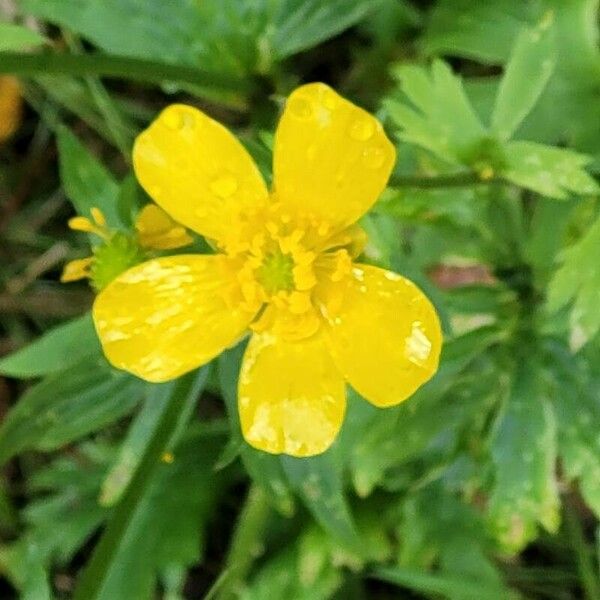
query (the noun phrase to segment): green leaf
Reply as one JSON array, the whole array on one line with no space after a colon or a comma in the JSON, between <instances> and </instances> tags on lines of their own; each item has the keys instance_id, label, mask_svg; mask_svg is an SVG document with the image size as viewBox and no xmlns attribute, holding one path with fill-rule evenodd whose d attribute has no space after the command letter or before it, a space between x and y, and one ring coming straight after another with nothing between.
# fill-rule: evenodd
<instances>
[{"instance_id":1,"label":"green leaf","mask_svg":"<svg viewBox=\"0 0 600 600\"><path fill-rule=\"evenodd\" d=\"M599 193L600 189L594 179L583 168L592 161L589 157L566 149L558 148L532 142L516 141L506 143L504 147L506 163L502 172L503 177L519 186L532 190L546 196L561 199L566 198L570 193L586 195Z\"/></svg>"},{"instance_id":2,"label":"green leaf","mask_svg":"<svg viewBox=\"0 0 600 600\"><path fill-rule=\"evenodd\" d=\"M165 540L163 546L161 538L168 534L173 516L189 517L192 521L185 522L185 528L173 522L173 531L180 536L186 527L191 533L199 531L193 524L198 515L189 508L188 502L202 502L203 497L180 484L158 483L170 473L176 473L185 480L192 466L187 460L175 461L168 466L160 459L172 443L174 434L180 429L181 411L198 397L206 381L207 368L178 379L172 383L158 386L168 399L166 408L162 414L128 487L112 514L104 532L80 578L74 596L74 600L93 600L97 598L116 598L115 591L130 583L132 591L121 596L129 599L151 597L156 559L165 560L164 550L174 554L172 562L189 559L191 546L187 539L178 550L171 540ZM201 478L206 477L206 465L213 459L211 444L199 444L194 439L195 457L201 469ZM161 510L152 508L154 493L159 493ZM188 479L194 484L194 490L200 489L201 482L195 476ZM198 557L198 539L193 546L194 557ZM173 494L177 487L184 490L184 495ZM136 539L142 544L149 544L136 550ZM156 538L147 534L154 530L158 533ZM210 491L210 484L205 488Z\"/></svg>"},{"instance_id":3,"label":"green leaf","mask_svg":"<svg viewBox=\"0 0 600 600\"><path fill-rule=\"evenodd\" d=\"M549 348L553 366L553 378L555 387L554 404L557 417L560 454L564 471L568 479L578 481L579 489L588 505L600 517L600 444L597 439L600 428L600 398L598 394L599 379L594 370L588 367L597 363L599 351L592 352L589 357L582 353L573 356L564 345L553 342Z\"/></svg>"},{"instance_id":4,"label":"green leaf","mask_svg":"<svg viewBox=\"0 0 600 600\"><path fill-rule=\"evenodd\" d=\"M44 376L67 368L87 357L96 356L101 357L100 347L91 316L88 314L51 329L39 338L24 348L15 352L7 357L0 359L0 373L6 376L24 379Z\"/></svg>"},{"instance_id":5,"label":"green leaf","mask_svg":"<svg viewBox=\"0 0 600 600\"><path fill-rule=\"evenodd\" d=\"M502 576L490 558L494 546L488 537L480 514L454 494L445 489L443 484L438 482L421 489L413 491L406 499L402 506L402 519L398 532L400 543L400 566L406 568L416 568L429 569L435 566L443 577L461 576L473 585L477 585L491 595L494 590L497 598L510 597L511 593L504 585ZM464 596L449 589L447 593L449 598L462 599Z\"/></svg>"},{"instance_id":6,"label":"green leaf","mask_svg":"<svg viewBox=\"0 0 600 600\"><path fill-rule=\"evenodd\" d=\"M553 13L549 12L535 28L523 31L517 39L497 93L491 124L492 129L503 141L510 138L535 104L545 87L554 69L556 61L556 52L554 40L554 31L552 27Z\"/></svg>"},{"instance_id":7,"label":"green leaf","mask_svg":"<svg viewBox=\"0 0 600 600\"><path fill-rule=\"evenodd\" d=\"M146 387L146 396L142 408L135 417L121 446L118 457L112 466L103 482L99 501L102 505L111 506L117 502L127 487L141 460L165 411L167 410L169 397L164 388L169 389L174 384L167 384L166 386L152 385ZM188 401L180 410L179 421L170 441L171 446L180 437L198 400L193 394L188 394ZM205 385L211 368L207 366L198 371L196 386Z\"/></svg>"},{"instance_id":8,"label":"green leaf","mask_svg":"<svg viewBox=\"0 0 600 600\"><path fill-rule=\"evenodd\" d=\"M0 572L7 577L15 588L19 590L19 600L52 600L53 597L49 581L49 575L45 567L39 548L35 544L30 544L28 539L22 538L10 546L0 546Z\"/></svg>"},{"instance_id":9,"label":"green leaf","mask_svg":"<svg viewBox=\"0 0 600 600\"><path fill-rule=\"evenodd\" d=\"M77 138L67 127L59 127L57 131L61 180L67 195L78 214L89 218L91 208L96 207L100 209L104 215L109 226L117 227L121 224L118 212L119 187L113 176Z\"/></svg>"},{"instance_id":10,"label":"green leaf","mask_svg":"<svg viewBox=\"0 0 600 600\"><path fill-rule=\"evenodd\" d=\"M222 471L217 475L212 468L224 439L223 432L214 430L208 423L191 428L174 450L174 460L172 464L156 464L152 478L130 517L118 545L114 550L110 565L98 587L98 593L81 596L87 598L141 600L154 597L158 574L166 568L178 567L184 569L200 561L204 552L206 523L228 477ZM83 588L79 587L78 593L83 594Z\"/></svg>"},{"instance_id":11,"label":"green leaf","mask_svg":"<svg viewBox=\"0 0 600 600\"><path fill-rule=\"evenodd\" d=\"M487 348L501 340L502 333L491 327L486 327L444 343L439 371L434 378L405 403L395 408L379 413L380 417L363 433L351 450L354 487L360 496L367 496L377 484L381 482L387 469L401 464L425 449L439 433L448 431L464 422L471 414L470 410L481 405L482 397L456 397L441 401L452 387L458 383L462 390L469 390L459 375L478 357L486 352ZM489 381L478 371L473 371L478 380Z\"/></svg>"},{"instance_id":12,"label":"green leaf","mask_svg":"<svg viewBox=\"0 0 600 600\"><path fill-rule=\"evenodd\" d=\"M465 156L472 152L474 146L480 142L486 132L465 94L461 79L453 74L449 66L440 60L435 60L430 70L414 66L401 66L393 72L401 83L401 89L408 101L388 100L385 105L392 121L400 130L399 135L403 140L423 147L450 163L461 164Z\"/></svg>"},{"instance_id":13,"label":"green leaf","mask_svg":"<svg viewBox=\"0 0 600 600\"><path fill-rule=\"evenodd\" d=\"M600 217L591 226L580 240L564 251L561 256L562 264L549 283L547 307L549 312L556 312L573 300L573 306L570 319L572 330L584 343L600 331L600 312L598 308L598 291L600 287L600 265L598 261L598 254L600 247ZM583 345L578 341L577 346Z\"/></svg>"},{"instance_id":14,"label":"green leaf","mask_svg":"<svg viewBox=\"0 0 600 600\"><path fill-rule=\"evenodd\" d=\"M273 43L275 51L280 59L314 46L356 24L378 8L379 0L334 0L324 3L320 0L282 0L275 24L275 31Z\"/></svg>"},{"instance_id":15,"label":"green leaf","mask_svg":"<svg viewBox=\"0 0 600 600\"><path fill-rule=\"evenodd\" d=\"M361 556L365 550L359 536L344 493L344 485L341 472L335 462L333 455L334 448L322 455L301 459L285 456L281 457L283 468L292 487L299 493L308 509L325 530L348 549Z\"/></svg>"},{"instance_id":16,"label":"green leaf","mask_svg":"<svg viewBox=\"0 0 600 600\"><path fill-rule=\"evenodd\" d=\"M58 448L89 433L100 429L130 412L139 400L144 384L131 376L113 369L102 359L86 359L71 367L51 375L28 389L4 420L0 429L0 463L4 463L14 455L29 449L48 451Z\"/></svg>"},{"instance_id":17,"label":"green leaf","mask_svg":"<svg viewBox=\"0 0 600 600\"><path fill-rule=\"evenodd\" d=\"M41 34L31 29L18 25L4 22L0 22L0 51L23 50L34 46L38 46L46 43L47 41Z\"/></svg>"},{"instance_id":18,"label":"green leaf","mask_svg":"<svg viewBox=\"0 0 600 600\"><path fill-rule=\"evenodd\" d=\"M259 569L241 594L241 600L267 600L285 598L296 600L329 600L342 583L343 579L341 569L333 562L335 551L332 547L331 539L323 532L313 527L304 529L299 538L274 555Z\"/></svg>"},{"instance_id":19,"label":"green leaf","mask_svg":"<svg viewBox=\"0 0 600 600\"><path fill-rule=\"evenodd\" d=\"M496 0L484 3L471 0L440 0L433 6L423 41L424 48L428 54L458 56L486 63L499 64L508 59L516 39L522 28L527 26L534 17L540 18L537 7L525 2L516 3L511 0Z\"/></svg>"},{"instance_id":20,"label":"green leaf","mask_svg":"<svg viewBox=\"0 0 600 600\"><path fill-rule=\"evenodd\" d=\"M556 531L559 521L559 503L555 471L557 449L556 430L556 417L549 399L545 372L539 361L534 360L536 350L533 346L526 361L520 361L515 370L507 397L497 420L491 443L491 453L494 466L495 478L488 509L490 523L501 544L509 551L518 551L535 536L537 522L551 532Z\"/></svg>"},{"instance_id":21,"label":"green leaf","mask_svg":"<svg viewBox=\"0 0 600 600\"><path fill-rule=\"evenodd\" d=\"M406 588L426 594L438 595L449 600L497 600L501 598L514 598L514 595L500 596L497 587L485 586L477 579L451 574L444 575L432 574L416 569L401 567L377 567L371 573L372 577Z\"/></svg>"},{"instance_id":22,"label":"green leaf","mask_svg":"<svg viewBox=\"0 0 600 600\"><path fill-rule=\"evenodd\" d=\"M38 549L44 562L66 565L90 537L105 517L108 511L97 502L98 491L109 461L114 453L112 448L90 442L86 442L72 449L71 454L60 455L51 463L36 471L29 477L29 491L39 495L25 507L23 514L27 524L26 537L28 544Z\"/></svg>"}]
</instances>

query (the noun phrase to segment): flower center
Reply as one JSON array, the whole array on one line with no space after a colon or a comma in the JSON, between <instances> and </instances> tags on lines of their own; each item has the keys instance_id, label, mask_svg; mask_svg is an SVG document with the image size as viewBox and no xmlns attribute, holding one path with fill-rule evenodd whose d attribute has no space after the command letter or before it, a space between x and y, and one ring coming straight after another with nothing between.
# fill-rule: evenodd
<instances>
[{"instance_id":1,"label":"flower center","mask_svg":"<svg viewBox=\"0 0 600 600\"><path fill-rule=\"evenodd\" d=\"M294 260L290 254L284 254L280 249L266 255L263 260L262 264L255 272L258 281L268 294L275 294L281 291L290 291L294 289L294 277L293 273L294 265Z\"/></svg>"},{"instance_id":2,"label":"flower center","mask_svg":"<svg viewBox=\"0 0 600 600\"><path fill-rule=\"evenodd\" d=\"M288 339L302 339L315 333L322 319L325 289L340 281L351 272L351 259L362 247L361 229L351 228L335 232L331 226L313 215L293 213L273 196L269 202L241 212L232 225L227 238L219 242L219 248L224 256L224 267L236 282L226 293L226 302L232 306L239 306L258 315L251 325L255 332L274 328ZM332 294L328 292L327 303L331 303Z\"/></svg>"}]
</instances>

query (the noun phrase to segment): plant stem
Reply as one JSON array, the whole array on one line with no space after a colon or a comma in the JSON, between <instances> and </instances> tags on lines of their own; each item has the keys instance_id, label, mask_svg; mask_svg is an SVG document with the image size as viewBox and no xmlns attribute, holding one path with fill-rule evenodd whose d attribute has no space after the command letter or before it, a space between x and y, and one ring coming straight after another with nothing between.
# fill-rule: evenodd
<instances>
[{"instance_id":1,"label":"plant stem","mask_svg":"<svg viewBox=\"0 0 600 600\"><path fill-rule=\"evenodd\" d=\"M461 173L428 177L426 176L393 176L389 184L395 187L433 188L454 187L466 187L478 184L485 184L496 183L503 180L499 178L483 179L476 173L472 172Z\"/></svg>"},{"instance_id":2,"label":"plant stem","mask_svg":"<svg viewBox=\"0 0 600 600\"><path fill-rule=\"evenodd\" d=\"M217 600L230 600L239 596L238 592L243 584L252 564L262 549L262 539L264 535L264 529L271 515L272 511L264 492L258 485L253 485L250 489L244 505L240 513L230 546L229 552L225 564L225 581L220 580L220 588L216 595Z\"/></svg>"},{"instance_id":3,"label":"plant stem","mask_svg":"<svg viewBox=\"0 0 600 600\"><path fill-rule=\"evenodd\" d=\"M59 74L78 76L90 76L122 78L157 84L168 82L198 87L205 86L217 90L236 92L242 91L249 86L247 82L218 73L209 72L199 68L98 53L94 54L41 53L37 54L27 54L7 52L0 52L0 73L5 73L25 76Z\"/></svg>"},{"instance_id":4,"label":"plant stem","mask_svg":"<svg viewBox=\"0 0 600 600\"><path fill-rule=\"evenodd\" d=\"M590 550L585 540L583 531L578 517L572 505L571 505L567 499L564 503L564 518L565 528L570 539L573 550L576 563L586 600L600 600L600 581L598 573L590 554Z\"/></svg>"},{"instance_id":5,"label":"plant stem","mask_svg":"<svg viewBox=\"0 0 600 600\"><path fill-rule=\"evenodd\" d=\"M179 417L189 395L194 389L194 374L178 379L171 389L168 404L155 430L143 456L126 490L111 516L100 540L94 549L92 556L86 565L78 582L74 595L72 600L94 600L99 596L119 547L137 507L155 472L179 422Z\"/></svg>"}]
</instances>

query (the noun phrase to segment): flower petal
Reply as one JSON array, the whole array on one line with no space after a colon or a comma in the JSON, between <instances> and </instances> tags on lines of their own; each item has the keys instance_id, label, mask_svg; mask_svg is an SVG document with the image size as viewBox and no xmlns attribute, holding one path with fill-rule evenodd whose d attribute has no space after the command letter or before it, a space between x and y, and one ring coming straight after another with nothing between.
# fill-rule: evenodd
<instances>
[{"instance_id":1,"label":"flower petal","mask_svg":"<svg viewBox=\"0 0 600 600\"><path fill-rule=\"evenodd\" d=\"M351 278L345 291L342 305L335 315L328 315L328 339L334 360L345 377L356 390L374 405L383 407L397 404L409 397L434 374L437 369L442 340L440 325L435 308L419 288L409 280L395 273L367 265L354 265Z\"/></svg>"},{"instance_id":2,"label":"flower petal","mask_svg":"<svg viewBox=\"0 0 600 600\"><path fill-rule=\"evenodd\" d=\"M0 76L0 143L8 139L18 128L21 122L23 109L21 96L22 92L21 86L16 78L11 76Z\"/></svg>"},{"instance_id":3,"label":"flower petal","mask_svg":"<svg viewBox=\"0 0 600 600\"><path fill-rule=\"evenodd\" d=\"M155 204L148 204L142 208L137 217L135 225L138 235L139 244L144 248L162 250L166 250L178 248L191 244L194 240L187 232L185 228L173 221L167 213Z\"/></svg>"},{"instance_id":4,"label":"flower petal","mask_svg":"<svg viewBox=\"0 0 600 600\"><path fill-rule=\"evenodd\" d=\"M133 161L136 174L141 184L154 201L178 222L203 235L219 240L231 222L232 217L243 207L255 204L267 196L267 189L256 165L239 141L224 127L197 109L184 105L170 105L136 140L133 152Z\"/></svg>"},{"instance_id":5,"label":"flower petal","mask_svg":"<svg viewBox=\"0 0 600 600\"><path fill-rule=\"evenodd\" d=\"M339 227L354 223L376 200L385 187L395 161L395 148L386 136L380 123L371 115L340 96L325 84L313 83L297 88L288 99L275 136L274 161L274 190L279 199L302 211L308 211Z\"/></svg>"},{"instance_id":6,"label":"flower petal","mask_svg":"<svg viewBox=\"0 0 600 600\"><path fill-rule=\"evenodd\" d=\"M65 264L59 280L63 283L72 282L86 278L90 276L90 270L93 263L93 257L87 257L85 258L72 260Z\"/></svg>"},{"instance_id":7,"label":"flower petal","mask_svg":"<svg viewBox=\"0 0 600 600\"><path fill-rule=\"evenodd\" d=\"M343 379L333 362L322 336L318 334L308 339L289 342L268 332L252 335L243 360L239 384L239 408L242 430L246 441L254 447L273 454L283 453L298 457L315 455L324 451L332 444L342 423L345 411L345 388Z\"/></svg>"},{"instance_id":8,"label":"flower petal","mask_svg":"<svg viewBox=\"0 0 600 600\"><path fill-rule=\"evenodd\" d=\"M201 255L181 255L148 261L128 270L107 286L97 297L93 309L94 322L106 356L114 366L129 371L142 378L154 382L167 381L206 363L241 337L254 315L226 305L224 298L225 290L230 283L220 263L222 257Z\"/></svg>"}]
</instances>

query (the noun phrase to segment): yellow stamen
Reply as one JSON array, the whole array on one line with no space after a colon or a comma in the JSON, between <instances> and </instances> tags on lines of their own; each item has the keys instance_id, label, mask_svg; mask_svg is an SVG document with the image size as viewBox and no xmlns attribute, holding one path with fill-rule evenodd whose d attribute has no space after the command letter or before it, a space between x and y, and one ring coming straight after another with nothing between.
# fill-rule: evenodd
<instances>
[{"instance_id":1,"label":"yellow stamen","mask_svg":"<svg viewBox=\"0 0 600 600\"><path fill-rule=\"evenodd\" d=\"M64 267L60 279L63 283L75 281L86 278L90 276L90 271L93 261L93 257L88 257L86 258L73 260L67 263Z\"/></svg>"}]
</instances>

